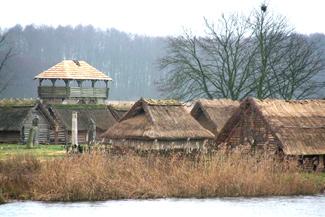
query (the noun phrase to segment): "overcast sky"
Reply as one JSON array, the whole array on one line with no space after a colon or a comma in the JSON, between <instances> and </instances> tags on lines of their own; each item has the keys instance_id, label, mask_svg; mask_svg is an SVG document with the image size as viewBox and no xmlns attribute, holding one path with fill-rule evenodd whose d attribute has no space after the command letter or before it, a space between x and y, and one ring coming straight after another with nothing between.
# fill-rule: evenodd
<instances>
[{"instance_id":1,"label":"overcast sky","mask_svg":"<svg viewBox=\"0 0 325 217\"><path fill-rule=\"evenodd\" d=\"M5 0L1 2L0 24L1 28L13 26L17 24L25 25L30 24L43 25L66 25L91 24L96 27L105 28L114 28L132 33L156 36L176 35L181 33L183 28L188 28L192 29L194 33L202 34L203 18L204 16L211 20L217 20L223 12L225 14L236 12L247 14L253 9L259 7L263 1L259 0L105 0ZM303 33L325 32L325 0L266 0L270 10L275 13L285 15L288 19L291 25L295 27L296 31Z\"/></svg>"}]
</instances>

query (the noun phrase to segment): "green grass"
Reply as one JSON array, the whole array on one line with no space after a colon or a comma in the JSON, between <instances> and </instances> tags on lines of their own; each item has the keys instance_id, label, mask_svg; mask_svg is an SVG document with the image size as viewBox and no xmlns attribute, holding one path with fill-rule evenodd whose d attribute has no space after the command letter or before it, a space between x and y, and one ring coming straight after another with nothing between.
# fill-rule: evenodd
<instances>
[{"instance_id":1,"label":"green grass","mask_svg":"<svg viewBox=\"0 0 325 217\"><path fill-rule=\"evenodd\" d=\"M318 183L324 186L324 191L325 189L325 172L321 172L319 173L305 173L304 176L307 180L310 180L316 183Z\"/></svg>"},{"instance_id":2,"label":"green grass","mask_svg":"<svg viewBox=\"0 0 325 217\"><path fill-rule=\"evenodd\" d=\"M19 155L32 155L44 159L56 157L60 157L65 156L66 152L63 145L40 145L31 149L26 149L26 145L16 144L0 144L0 160L6 159Z\"/></svg>"}]
</instances>

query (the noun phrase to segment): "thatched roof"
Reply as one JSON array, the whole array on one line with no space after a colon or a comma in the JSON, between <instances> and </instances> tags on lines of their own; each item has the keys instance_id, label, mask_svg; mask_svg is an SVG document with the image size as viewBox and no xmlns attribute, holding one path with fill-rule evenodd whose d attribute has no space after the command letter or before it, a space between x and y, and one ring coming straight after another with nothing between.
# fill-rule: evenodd
<instances>
[{"instance_id":1,"label":"thatched roof","mask_svg":"<svg viewBox=\"0 0 325 217\"><path fill-rule=\"evenodd\" d=\"M236 109L238 109L239 105L240 105L239 101L235 101L228 99L218 99L210 100L202 99L197 101L191 111L191 115L196 119L198 119L200 115L204 115L209 122L209 125L212 126L211 133L212 131L215 135L216 134L222 129L224 125L233 114Z\"/></svg>"},{"instance_id":2,"label":"thatched roof","mask_svg":"<svg viewBox=\"0 0 325 217\"><path fill-rule=\"evenodd\" d=\"M84 61L72 60L64 60L59 63L53 66L47 70L42 72L38 75L33 78L36 79L56 79L77 80L103 80L108 81L112 80L111 78L102 72L98 70Z\"/></svg>"},{"instance_id":3,"label":"thatched roof","mask_svg":"<svg viewBox=\"0 0 325 217\"><path fill-rule=\"evenodd\" d=\"M139 99L132 107L122 118L119 122L105 132L102 136L111 139L136 139L149 140L153 139L170 140L193 139L201 139L212 138L214 137L212 133L205 129L193 118L185 110L181 103L173 100L155 100Z\"/></svg>"},{"instance_id":4,"label":"thatched roof","mask_svg":"<svg viewBox=\"0 0 325 217\"><path fill-rule=\"evenodd\" d=\"M6 98L4 99L0 99L0 106L2 107L6 106L15 107L21 106L19 107L26 106L34 106L39 103L38 100L31 98Z\"/></svg>"},{"instance_id":5,"label":"thatched roof","mask_svg":"<svg viewBox=\"0 0 325 217\"><path fill-rule=\"evenodd\" d=\"M249 98L242 102L240 107L226 124L224 128L220 134L223 134L228 131L229 132L232 127L234 127L239 117L239 113L248 109L253 109L257 114L261 115L266 124L281 143L284 153L288 155L310 155L325 154L325 100L294 100L290 101L270 99L268 100L260 100ZM226 135L221 135L217 139L217 141Z\"/></svg>"},{"instance_id":6,"label":"thatched roof","mask_svg":"<svg viewBox=\"0 0 325 217\"><path fill-rule=\"evenodd\" d=\"M0 107L0 131L20 131L23 124L33 106L3 106L5 107Z\"/></svg>"},{"instance_id":7,"label":"thatched roof","mask_svg":"<svg viewBox=\"0 0 325 217\"><path fill-rule=\"evenodd\" d=\"M93 119L96 123L96 127L104 131L105 130L114 125L117 121L113 116L109 110L106 105L55 105L50 107L51 112L54 116L54 117L58 122L62 123L65 128L70 132L72 125L72 112L75 111L78 113L78 130L88 130L89 125L90 123L90 119Z\"/></svg>"},{"instance_id":8,"label":"thatched roof","mask_svg":"<svg viewBox=\"0 0 325 217\"><path fill-rule=\"evenodd\" d=\"M135 103L121 103L119 104L110 104L107 106L110 111L116 120L120 120L129 110L133 105Z\"/></svg>"}]
</instances>

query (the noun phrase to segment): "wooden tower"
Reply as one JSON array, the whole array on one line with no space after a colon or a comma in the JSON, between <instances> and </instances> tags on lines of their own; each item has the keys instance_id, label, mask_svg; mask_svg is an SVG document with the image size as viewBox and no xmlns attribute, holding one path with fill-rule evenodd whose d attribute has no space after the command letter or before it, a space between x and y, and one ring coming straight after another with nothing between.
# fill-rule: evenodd
<instances>
[{"instance_id":1,"label":"wooden tower","mask_svg":"<svg viewBox=\"0 0 325 217\"><path fill-rule=\"evenodd\" d=\"M74 103L100 103L107 99L109 94L108 81L111 81L112 79L104 73L99 71L84 61L72 60L64 60L45 71L34 77L34 79L39 79L38 95L41 100L46 103L61 103L64 101L68 101ZM100 82L104 82L106 84L103 86L97 86L95 85ZM52 82L46 85L42 84L46 79ZM61 81L60 80L64 81L63 85L56 85L57 81ZM88 82L88 86L82 85Z\"/></svg>"}]
</instances>

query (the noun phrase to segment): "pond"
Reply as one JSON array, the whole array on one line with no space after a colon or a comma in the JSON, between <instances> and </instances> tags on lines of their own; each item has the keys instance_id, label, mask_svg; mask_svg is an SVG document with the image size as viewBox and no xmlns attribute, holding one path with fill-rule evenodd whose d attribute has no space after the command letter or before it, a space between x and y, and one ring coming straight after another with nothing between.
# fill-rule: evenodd
<instances>
[{"instance_id":1,"label":"pond","mask_svg":"<svg viewBox=\"0 0 325 217\"><path fill-rule=\"evenodd\" d=\"M54 203L36 202L29 201L25 202L13 202L6 204L0 206L0 217L25 217L40 216L59 217L63 216L74 217L72 216L81 217L114 216L139 216L143 217L172 216L184 216L188 217L193 216L213 216L260 217L266 217L270 216L279 217L325 217L325 195L317 196L278 197L256 198L238 198L194 199L168 199L146 200L123 200L115 201L93 202Z\"/></svg>"}]
</instances>

